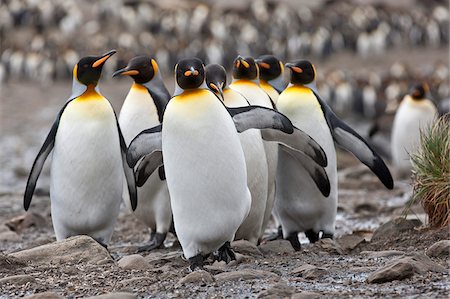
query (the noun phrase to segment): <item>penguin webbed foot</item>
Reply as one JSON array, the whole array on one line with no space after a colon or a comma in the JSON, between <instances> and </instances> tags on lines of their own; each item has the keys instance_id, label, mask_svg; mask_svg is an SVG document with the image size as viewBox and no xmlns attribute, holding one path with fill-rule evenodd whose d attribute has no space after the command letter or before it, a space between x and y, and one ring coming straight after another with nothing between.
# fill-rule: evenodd
<instances>
[{"instance_id":1,"label":"penguin webbed foot","mask_svg":"<svg viewBox=\"0 0 450 299\"><path fill-rule=\"evenodd\" d=\"M332 239L334 238L334 234L330 233L327 233L323 232L321 239L325 239L329 238L327 239Z\"/></svg>"},{"instance_id":2,"label":"penguin webbed foot","mask_svg":"<svg viewBox=\"0 0 450 299\"><path fill-rule=\"evenodd\" d=\"M314 232L312 229L310 229L305 231L305 234L311 244L317 242L319 239L319 233Z\"/></svg>"},{"instance_id":3,"label":"penguin webbed foot","mask_svg":"<svg viewBox=\"0 0 450 299\"><path fill-rule=\"evenodd\" d=\"M147 252L156 249L163 248L164 246L164 241L166 237L167 233L152 233L151 236L149 243L149 244L142 246L138 247L138 252Z\"/></svg>"},{"instance_id":4,"label":"penguin webbed foot","mask_svg":"<svg viewBox=\"0 0 450 299\"><path fill-rule=\"evenodd\" d=\"M191 272L196 270L196 269L200 270L204 270L204 262L205 258L204 257L201 253L197 255L188 259L190 264L189 269Z\"/></svg>"},{"instance_id":5,"label":"penguin webbed foot","mask_svg":"<svg viewBox=\"0 0 450 299\"><path fill-rule=\"evenodd\" d=\"M236 257L234 252L232 249L229 241L227 241L215 252L213 254L213 261L225 261L226 265L227 264L233 260L236 260Z\"/></svg>"},{"instance_id":6,"label":"penguin webbed foot","mask_svg":"<svg viewBox=\"0 0 450 299\"><path fill-rule=\"evenodd\" d=\"M298 232L294 232L290 234L286 239L287 240L290 242L295 251L299 251L301 250L301 246L298 237Z\"/></svg>"},{"instance_id":7,"label":"penguin webbed foot","mask_svg":"<svg viewBox=\"0 0 450 299\"><path fill-rule=\"evenodd\" d=\"M265 243L269 241L273 241L283 239L283 235L282 226L279 226L276 233L270 235L266 238L263 239L261 243Z\"/></svg>"}]
</instances>

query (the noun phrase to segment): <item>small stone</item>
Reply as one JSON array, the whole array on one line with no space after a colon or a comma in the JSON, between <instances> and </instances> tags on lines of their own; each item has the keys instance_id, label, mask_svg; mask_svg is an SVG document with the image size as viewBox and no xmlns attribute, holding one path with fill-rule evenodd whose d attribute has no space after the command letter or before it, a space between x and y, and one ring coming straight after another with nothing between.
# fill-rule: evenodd
<instances>
[{"instance_id":1,"label":"small stone","mask_svg":"<svg viewBox=\"0 0 450 299\"><path fill-rule=\"evenodd\" d=\"M17 232L11 231L8 231L0 233L0 242L21 242L22 240L21 236L16 233Z\"/></svg>"},{"instance_id":2,"label":"small stone","mask_svg":"<svg viewBox=\"0 0 450 299\"><path fill-rule=\"evenodd\" d=\"M426 254L430 257L436 257L445 258L449 256L450 254L450 240L442 240L435 243L426 250Z\"/></svg>"},{"instance_id":3,"label":"small stone","mask_svg":"<svg viewBox=\"0 0 450 299\"><path fill-rule=\"evenodd\" d=\"M20 251L13 253L10 255L18 259L19 261L30 262L35 265L50 264L63 264L68 262L87 263L95 264L102 260L112 260L112 259L108 251L91 237L82 235L84 236L75 236L67 239Z\"/></svg>"},{"instance_id":4,"label":"small stone","mask_svg":"<svg viewBox=\"0 0 450 299\"><path fill-rule=\"evenodd\" d=\"M131 293L125 292L115 292L117 293L112 293L104 294L96 296L88 297L84 299L136 299L138 298L137 295Z\"/></svg>"},{"instance_id":5,"label":"small stone","mask_svg":"<svg viewBox=\"0 0 450 299\"><path fill-rule=\"evenodd\" d=\"M306 279L316 279L327 274L329 274L328 273L327 269L321 267L317 267L309 264L305 264L299 267L298 267L291 271L291 274L298 276L301 276Z\"/></svg>"},{"instance_id":6,"label":"small stone","mask_svg":"<svg viewBox=\"0 0 450 299\"><path fill-rule=\"evenodd\" d=\"M135 277L133 278L124 280L118 283L118 284L121 288L130 286L134 287L139 286L148 286L152 284L154 280L149 277Z\"/></svg>"},{"instance_id":7,"label":"small stone","mask_svg":"<svg viewBox=\"0 0 450 299\"><path fill-rule=\"evenodd\" d=\"M0 254L0 269L5 270L15 270L26 266L27 265L23 262L11 256L7 256L2 254Z\"/></svg>"},{"instance_id":8,"label":"small stone","mask_svg":"<svg viewBox=\"0 0 450 299\"><path fill-rule=\"evenodd\" d=\"M124 269L129 270L142 270L149 269L150 265L144 257L138 254L135 254L131 255L125 256L118 261L118 266Z\"/></svg>"},{"instance_id":9,"label":"small stone","mask_svg":"<svg viewBox=\"0 0 450 299\"><path fill-rule=\"evenodd\" d=\"M415 272L414 270L414 266L407 262L403 261L397 261L384 267L376 271L370 275L367 279L367 283L381 283L405 279L413 276Z\"/></svg>"},{"instance_id":10,"label":"small stone","mask_svg":"<svg viewBox=\"0 0 450 299\"><path fill-rule=\"evenodd\" d=\"M362 255L367 255L367 257L372 258L383 258L395 256L404 255L405 253L404 251L392 250L387 250L385 251L363 251L359 253Z\"/></svg>"},{"instance_id":11,"label":"small stone","mask_svg":"<svg viewBox=\"0 0 450 299\"><path fill-rule=\"evenodd\" d=\"M48 224L45 218L39 214L31 212L27 212L27 213L22 214L12 218L12 219L8 220L5 224L9 229L18 233L20 233L25 229L32 227L44 227Z\"/></svg>"},{"instance_id":12,"label":"small stone","mask_svg":"<svg viewBox=\"0 0 450 299\"><path fill-rule=\"evenodd\" d=\"M291 299L310 299L319 298L322 296L319 294L314 292L302 291L302 292L292 295Z\"/></svg>"},{"instance_id":13,"label":"small stone","mask_svg":"<svg viewBox=\"0 0 450 299\"><path fill-rule=\"evenodd\" d=\"M62 299L64 298L56 293L52 292L41 292L43 293L39 293L33 294L22 298L25 299Z\"/></svg>"},{"instance_id":14,"label":"small stone","mask_svg":"<svg viewBox=\"0 0 450 299\"><path fill-rule=\"evenodd\" d=\"M239 241L235 241L231 242L231 246L234 251L238 253L240 253L244 255L255 256L259 257L263 255L262 254L258 247L252 243L246 240L237 240Z\"/></svg>"},{"instance_id":15,"label":"small stone","mask_svg":"<svg viewBox=\"0 0 450 299\"><path fill-rule=\"evenodd\" d=\"M287 285L288 284L284 281L280 281L267 290L265 290L261 292L257 295L257 298L271 299L284 298L290 298L295 291L295 288L291 286Z\"/></svg>"},{"instance_id":16,"label":"small stone","mask_svg":"<svg viewBox=\"0 0 450 299\"><path fill-rule=\"evenodd\" d=\"M432 260L427 256L423 254L414 252L409 254L401 259L410 263L414 266L416 274L417 273L425 273L429 271L438 273L442 273L447 271L447 269Z\"/></svg>"},{"instance_id":17,"label":"small stone","mask_svg":"<svg viewBox=\"0 0 450 299\"><path fill-rule=\"evenodd\" d=\"M0 286L2 286L6 284L10 284L16 286L23 285L27 283L31 283L35 282L35 278L31 276L27 275L16 275L12 276L8 276L1 279L0 280Z\"/></svg>"},{"instance_id":18,"label":"small stone","mask_svg":"<svg viewBox=\"0 0 450 299\"><path fill-rule=\"evenodd\" d=\"M350 251L354 249L359 245L363 243L365 243L365 239L363 236L359 235L349 234L350 235L345 235L341 237L337 240L337 242L341 248L347 251Z\"/></svg>"},{"instance_id":19,"label":"small stone","mask_svg":"<svg viewBox=\"0 0 450 299\"><path fill-rule=\"evenodd\" d=\"M317 242L314 245L318 247L331 254L336 254L341 255L345 253L338 243L336 243L333 239L327 238L323 239L321 239Z\"/></svg>"},{"instance_id":20,"label":"small stone","mask_svg":"<svg viewBox=\"0 0 450 299\"><path fill-rule=\"evenodd\" d=\"M188 284L190 283L201 284L205 285L214 282L214 278L209 272L202 270L199 270L192 272L187 275L179 280L177 284L180 285Z\"/></svg>"},{"instance_id":21,"label":"small stone","mask_svg":"<svg viewBox=\"0 0 450 299\"><path fill-rule=\"evenodd\" d=\"M398 218L391 220L384 224L379 227L374 233L371 241L375 241L383 239L388 239L393 237L399 234L399 233L413 230L414 228L422 225L421 221L417 219L412 219L408 220L403 218Z\"/></svg>"},{"instance_id":22,"label":"small stone","mask_svg":"<svg viewBox=\"0 0 450 299\"><path fill-rule=\"evenodd\" d=\"M241 280L243 281L257 279L273 279L277 280L279 277L278 275L272 272L268 271L252 269L245 269L237 271L225 272L221 273L214 276L216 280L216 281L220 282L233 281L237 281Z\"/></svg>"},{"instance_id":23,"label":"small stone","mask_svg":"<svg viewBox=\"0 0 450 299\"><path fill-rule=\"evenodd\" d=\"M285 240L273 240L275 241L270 241L266 243L259 245L259 250L265 255L276 254L280 255L284 255L292 253L296 252L295 251L289 241Z\"/></svg>"}]
</instances>

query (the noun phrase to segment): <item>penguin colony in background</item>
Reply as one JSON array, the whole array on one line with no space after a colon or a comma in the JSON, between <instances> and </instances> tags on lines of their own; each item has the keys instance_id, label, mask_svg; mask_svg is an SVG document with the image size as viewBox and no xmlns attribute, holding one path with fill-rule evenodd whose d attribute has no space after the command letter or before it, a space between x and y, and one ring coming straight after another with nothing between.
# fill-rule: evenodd
<instances>
[{"instance_id":1,"label":"penguin colony in background","mask_svg":"<svg viewBox=\"0 0 450 299\"><path fill-rule=\"evenodd\" d=\"M274 56L268 54L257 59L239 56L233 61L233 82L228 86L224 67L218 64L206 65L198 58L181 59L175 66L175 93L169 96L156 60L145 55L132 58L125 67L114 72L113 76L129 76L134 80L117 119L109 102L100 93L98 83L104 64L116 52L112 50L104 55L83 57L74 67L72 94L59 113L31 169L24 196L24 208L28 210L38 178L46 158L53 151L51 171L51 205L54 228L58 240L81 234L89 235L106 247L109 243L118 214L122 197L134 213L150 230L150 243L138 249L144 251L161 247L173 221L174 230L192 270L202 267L208 258L228 262L236 258L229 242L242 238L256 244L260 243L271 213L281 226L280 231L296 250L301 249L297 234L304 231L311 242L333 237L337 205L337 172L334 142L351 152L374 173L387 188L393 189L393 180L384 162L365 140L335 115L331 109L310 86L316 76L316 70L309 61L297 61L285 65ZM290 83L286 88L281 79L285 66L291 71Z\"/></svg>"}]
</instances>

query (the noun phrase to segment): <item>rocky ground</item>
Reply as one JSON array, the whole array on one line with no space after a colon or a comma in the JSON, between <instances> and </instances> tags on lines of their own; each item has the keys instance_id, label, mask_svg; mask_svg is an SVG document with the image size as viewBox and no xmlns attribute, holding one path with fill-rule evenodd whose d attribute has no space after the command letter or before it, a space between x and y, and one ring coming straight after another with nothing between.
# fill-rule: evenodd
<instances>
[{"instance_id":1,"label":"rocky ground","mask_svg":"<svg viewBox=\"0 0 450 299\"><path fill-rule=\"evenodd\" d=\"M406 219L400 219L404 204L411 193L409 180L397 181L394 190L386 190L367 169L347 153L338 152L340 188L336 238L310 245L302 235L303 250L295 253L286 241L273 241L256 247L242 240L231 244L238 254L238 260L228 265L215 262L206 267L207 272L197 271L191 274L172 235L166 242L167 248L144 254L136 254L137 247L148 240L147 229L125 210L121 212L108 252L88 237L75 237L62 242L55 242L50 215L50 200L48 196L48 167L43 170L29 213L22 210L22 196L29 168L57 112L70 91L70 84L60 83L48 86L28 84L26 90L19 83L9 83L1 89L0 182L0 298L15 298L46 292L40 296L35 295L31 298L74 298L116 293L103 298L149 298L196 297L285 298L346 297L448 298L450 292L449 273L450 236L448 227L438 230L428 229L422 224L426 219L420 207L415 205ZM124 79L118 83L108 80L101 87L117 111L130 83ZM267 233L274 232L272 225Z\"/></svg>"}]
</instances>

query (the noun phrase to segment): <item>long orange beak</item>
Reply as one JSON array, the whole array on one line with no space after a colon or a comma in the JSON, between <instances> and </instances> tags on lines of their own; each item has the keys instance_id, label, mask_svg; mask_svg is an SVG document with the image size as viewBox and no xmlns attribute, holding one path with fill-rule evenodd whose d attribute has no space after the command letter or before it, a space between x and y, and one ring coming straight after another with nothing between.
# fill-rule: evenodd
<instances>
[{"instance_id":1,"label":"long orange beak","mask_svg":"<svg viewBox=\"0 0 450 299\"><path fill-rule=\"evenodd\" d=\"M117 52L116 50L112 50L104 54L98 59L93 63L92 67L95 68L96 68L104 64L106 61L108 59Z\"/></svg>"}]
</instances>

